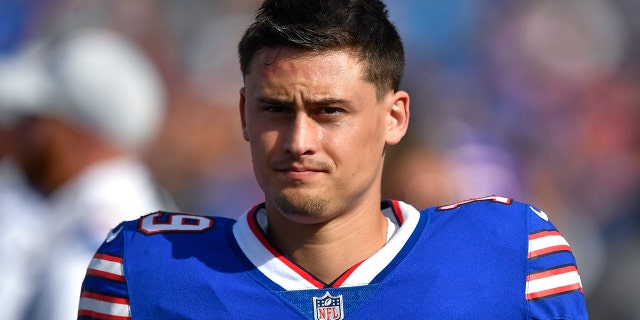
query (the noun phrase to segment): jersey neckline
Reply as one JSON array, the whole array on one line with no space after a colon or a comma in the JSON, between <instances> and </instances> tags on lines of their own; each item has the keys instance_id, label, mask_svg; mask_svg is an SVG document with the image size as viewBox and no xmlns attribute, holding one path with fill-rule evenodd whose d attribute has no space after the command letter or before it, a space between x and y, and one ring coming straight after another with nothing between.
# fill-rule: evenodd
<instances>
[{"instance_id":1,"label":"jersey neckline","mask_svg":"<svg viewBox=\"0 0 640 320\"><path fill-rule=\"evenodd\" d=\"M349 287L367 285L381 280L396 264L396 260L401 260L420 233L417 228L421 219L427 219L412 206L401 201L391 200L386 200L381 203L381 213L390 221L396 225L396 231L384 247L367 259L351 267L331 283L325 283L284 255L271 245L266 239L264 229L266 225L266 213L264 203L255 206L239 218L233 229L233 235L242 253L265 278L285 290L301 290Z\"/></svg>"}]
</instances>

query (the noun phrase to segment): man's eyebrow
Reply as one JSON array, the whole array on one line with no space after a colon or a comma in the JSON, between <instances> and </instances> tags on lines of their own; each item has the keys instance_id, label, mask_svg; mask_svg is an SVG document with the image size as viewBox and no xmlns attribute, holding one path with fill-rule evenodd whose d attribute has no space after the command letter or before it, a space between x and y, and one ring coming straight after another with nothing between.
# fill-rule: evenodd
<instances>
[{"instance_id":1,"label":"man's eyebrow","mask_svg":"<svg viewBox=\"0 0 640 320\"><path fill-rule=\"evenodd\" d=\"M349 100L334 98L324 98L316 100L308 100L303 103L307 104L316 105L322 106L341 105L349 104ZM266 97L259 97L255 99L257 102L269 105L280 105L287 106L295 104L291 101L283 99L274 98Z\"/></svg>"},{"instance_id":2,"label":"man's eyebrow","mask_svg":"<svg viewBox=\"0 0 640 320\"><path fill-rule=\"evenodd\" d=\"M322 106L340 105L344 105L349 103L349 101L344 99L328 98L324 99L320 99L316 101L310 101L309 103Z\"/></svg>"},{"instance_id":3,"label":"man's eyebrow","mask_svg":"<svg viewBox=\"0 0 640 320\"><path fill-rule=\"evenodd\" d=\"M293 102L282 99L273 98L265 97L259 97L255 99L257 102L269 105L291 105L294 103Z\"/></svg>"}]
</instances>

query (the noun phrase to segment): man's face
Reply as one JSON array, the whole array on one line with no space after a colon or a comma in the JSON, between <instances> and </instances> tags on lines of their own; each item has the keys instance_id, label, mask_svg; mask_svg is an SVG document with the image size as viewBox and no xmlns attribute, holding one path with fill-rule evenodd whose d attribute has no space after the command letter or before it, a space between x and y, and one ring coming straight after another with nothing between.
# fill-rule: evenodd
<instances>
[{"instance_id":1,"label":"man's face","mask_svg":"<svg viewBox=\"0 0 640 320\"><path fill-rule=\"evenodd\" d=\"M362 65L347 51L332 51L321 53L312 53L286 48L270 48L262 51L255 57L249 74L245 76L245 88L241 89L240 106L244 137L250 143L254 169L257 180L264 192L268 209L273 208L287 217L303 223L315 223L322 222L371 201L379 206L381 173L383 164L385 144L396 144L406 130L406 124L398 131L397 109L403 109L407 114L408 98L397 100L398 94L390 91L381 102L376 99L376 89L373 84L362 79Z\"/></svg>"},{"instance_id":2,"label":"man's face","mask_svg":"<svg viewBox=\"0 0 640 320\"><path fill-rule=\"evenodd\" d=\"M60 123L52 118L29 117L24 119L15 127L15 148L13 151L13 156L16 162L23 172L29 183L35 188L43 192L50 192L47 184L47 180L51 175L51 168L57 145L56 141L60 131Z\"/></svg>"}]
</instances>

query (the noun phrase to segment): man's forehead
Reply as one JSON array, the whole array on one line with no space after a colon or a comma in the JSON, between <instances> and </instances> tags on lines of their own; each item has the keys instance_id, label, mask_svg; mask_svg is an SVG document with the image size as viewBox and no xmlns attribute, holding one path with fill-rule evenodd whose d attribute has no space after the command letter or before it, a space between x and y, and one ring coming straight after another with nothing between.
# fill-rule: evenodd
<instances>
[{"instance_id":1,"label":"man's forehead","mask_svg":"<svg viewBox=\"0 0 640 320\"><path fill-rule=\"evenodd\" d=\"M288 47L268 47L262 49L257 53L252 62L252 69L258 68L271 68L276 67L288 62L297 61L301 61L310 63L320 61L328 67L356 68L361 69L361 64L357 56L351 50L345 49L335 49L319 51L314 51Z\"/></svg>"},{"instance_id":2,"label":"man's forehead","mask_svg":"<svg viewBox=\"0 0 640 320\"><path fill-rule=\"evenodd\" d=\"M333 50L320 52L290 48L267 48L260 51L254 59L251 70L245 78L245 86L248 95L254 100L276 99L282 102L312 102L316 104L336 104L354 100L355 96L370 95L376 96L375 86L364 79L361 64L349 50Z\"/></svg>"}]
</instances>

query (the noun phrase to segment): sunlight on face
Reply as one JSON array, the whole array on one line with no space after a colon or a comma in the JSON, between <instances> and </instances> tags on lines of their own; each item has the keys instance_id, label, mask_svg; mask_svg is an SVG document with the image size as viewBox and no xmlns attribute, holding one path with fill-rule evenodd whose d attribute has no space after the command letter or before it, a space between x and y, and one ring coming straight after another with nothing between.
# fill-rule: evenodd
<instances>
[{"instance_id":1,"label":"sunlight on face","mask_svg":"<svg viewBox=\"0 0 640 320\"><path fill-rule=\"evenodd\" d=\"M250 142L254 168L257 180L265 194L267 204L283 214L299 221L310 223L326 220L366 200L380 201L380 180L390 109L393 104L387 99L381 102L377 101L375 86L371 83L362 80L361 64L348 51L333 51L321 53L307 53L291 49L272 48L264 50L255 57L250 74L245 76L245 87L241 92L240 106L245 139Z\"/></svg>"}]
</instances>

